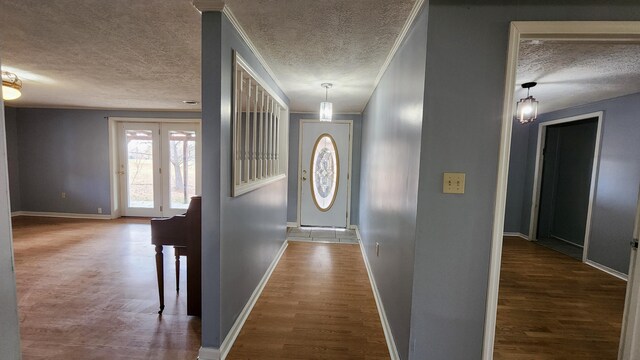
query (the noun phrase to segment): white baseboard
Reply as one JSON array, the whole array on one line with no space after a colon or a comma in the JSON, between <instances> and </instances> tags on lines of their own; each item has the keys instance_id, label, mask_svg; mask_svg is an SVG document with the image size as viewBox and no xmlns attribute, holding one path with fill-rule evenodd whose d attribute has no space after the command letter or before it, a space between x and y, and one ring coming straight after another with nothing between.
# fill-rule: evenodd
<instances>
[{"instance_id":1,"label":"white baseboard","mask_svg":"<svg viewBox=\"0 0 640 360\"><path fill-rule=\"evenodd\" d=\"M220 355L220 360L224 360L228 354L236 339L239 334L241 329L248 317L251 311L255 305L269 279L276 267L280 259L288 246L288 242L285 240L283 244L261 280L256 287L254 291L222 343L219 351Z\"/></svg>"},{"instance_id":2,"label":"white baseboard","mask_svg":"<svg viewBox=\"0 0 640 360\"><path fill-rule=\"evenodd\" d=\"M503 235L504 236L519 237L526 240L529 240L529 238L528 236L518 232L504 232Z\"/></svg>"},{"instance_id":3,"label":"white baseboard","mask_svg":"<svg viewBox=\"0 0 640 360\"><path fill-rule=\"evenodd\" d=\"M199 350L198 356L197 360L219 360L221 359L220 354L220 350L216 348L201 347Z\"/></svg>"},{"instance_id":4,"label":"white baseboard","mask_svg":"<svg viewBox=\"0 0 640 360\"><path fill-rule=\"evenodd\" d=\"M12 212L12 216L21 216L44 217L66 218L83 219L95 219L108 220L112 219L111 214L88 214L70 213L48 212L19 211L15 212Z\"/></svg>"},{"instance_id":5,"label":"white baseboard","mask_svg":"<svg viewBox=\"0 0 640 360\"><path fill-rule=\"evenodd\" d=\"M298 226L297 222L287 222L287 227L290 228L297 228Z\"/></svg>"},{"instance_id":6,"label":"white baseboard","mask_svg":"<svg viewBox=\"0 0 640 360\"><path fill-rule=\"evenodd\" d=\"M359 227L356 225L351 225L350 228L354 230L355 230L358 241L361 242L361 235L359 231Z\"/></svg>"},{"instance_id":7,"label":"white baseboard","mask_svg":"<svg viewBox=\"0 0 640 360\"><path fill-rule=\"evenodd\" d=\"M362 240L359 242L365 265L370 281L378 310L383 329L391 360L399 360L400 358L395 343L389 322L386 316L379 292L365 251ZM356 226L356 230L359 240L360 238L359 229Z\"/></svg>"},{"instance_id":8,"label":"white baseboard","mask_svg":"<svg viewBox=\"0 0 640 360\"><path fill-rule=\"evenodd\" d=\"M595 268L611 275L625 281L628 281L628 275L622 273L618 271L597 263L591 260L586 260L584 263Z\"/></svg>"}]
</instances>

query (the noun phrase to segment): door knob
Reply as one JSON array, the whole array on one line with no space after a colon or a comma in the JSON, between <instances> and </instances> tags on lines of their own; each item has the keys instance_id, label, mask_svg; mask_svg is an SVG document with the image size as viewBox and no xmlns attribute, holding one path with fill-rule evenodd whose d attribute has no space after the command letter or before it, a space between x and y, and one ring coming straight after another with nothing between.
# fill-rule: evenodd
<instances>
[{"instance_id":1,"label":"door knob","mask_svg":"<svg viewBox=\"0 0 640 360\"><path fill-rule=\"evenodd\" d=\"M303 176L302 179L304 181L308 180L307 179L307 178Z\"/></svg>"}]
</instances>

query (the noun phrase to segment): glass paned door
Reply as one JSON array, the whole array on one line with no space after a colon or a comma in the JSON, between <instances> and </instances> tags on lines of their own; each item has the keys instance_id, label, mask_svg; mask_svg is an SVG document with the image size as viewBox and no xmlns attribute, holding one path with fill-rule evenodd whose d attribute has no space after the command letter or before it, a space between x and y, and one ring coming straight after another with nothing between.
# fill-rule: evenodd
<instances>
[{"instance_id":1,"label":"glass paned door","mask_svg":"<svg viewBox=\"0 0 640 360\"><path fill-rule=\"evenodd\" d=\"M119 172L121 181L123 212L123 216L166 217L184 213L188 207L192 196L200 194L200 135L199 124L187 123L153 123L121 123L120 128L121 149Z\"/></svg>"},{"instance_id":2,"label":"glass paned door","mask_svg":"<svg viewBox=\"0 0 640 360\"><path fill-rule=\"evenodd\" d=\"M195 124L162 124L163 164L163 203L166 204L164 215L169 216L177 214L184 213L188 207L191 197L200 193L200 187L199 180L200 168L199 163L200 153L199 126Z\"/></svg>"},{"instance_id":3,"label":"glass paned door","mask_svg":"<svg viewBox=\"0 0 640 360\"><path fill-rule=\"evenodd\" d=\"M157 216L161 214L161 198L159 198L161 180L159 176L160 163L159 158L160 154L159 141L159 125L152 123L122 123L121 128L121 136L122 146L120 166L120 173L123 186L123 196L124 212L126 216Z\"/></svg>"}]
</instances>

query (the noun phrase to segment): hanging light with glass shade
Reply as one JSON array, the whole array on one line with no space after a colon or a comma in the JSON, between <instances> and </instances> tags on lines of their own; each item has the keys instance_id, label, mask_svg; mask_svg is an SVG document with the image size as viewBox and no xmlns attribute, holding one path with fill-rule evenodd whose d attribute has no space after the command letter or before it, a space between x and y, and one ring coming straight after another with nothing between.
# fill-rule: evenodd
<instances>
[{"instance_id":1,"label":"hanging light with glass shade","mask_svg":"<svg viewBox=\"0 0 640 360\"><path fill-rule=\"evenodd\" d=\"M328 101L328 90L334 85L330 83L324 83L320 85L325 89L325 101L321 102L320 107L320 121L328 121L328 122L332 121L332 103Z\"/></svg>"},{"instance_id":2,"label":"hanging light with glass shade","mask_svg":"<svg viewBox=\"0 0 640 360\"><path fill-rule=\"evenodd\" d=\"M538 84L535 82L522 83L521 87L527 90L527 97L520 99L517 103L516 111L516 115L518 120L521 124L525 124L533 122L537 118L538 110L538 101L534 97L530 95L530 89Z\"/></svg>"},{"instance_id":3,"label":"hanging light with glass shade","mask_svg":"<svg viewBox=\"0 0 640 360\"><path fill-rule=\"evenodd\" d=\"M2 83L2 92L3 100L15 100L21 96L22 82L16 74L6 71L1 71Z\"/></svg>"}]
</instances>

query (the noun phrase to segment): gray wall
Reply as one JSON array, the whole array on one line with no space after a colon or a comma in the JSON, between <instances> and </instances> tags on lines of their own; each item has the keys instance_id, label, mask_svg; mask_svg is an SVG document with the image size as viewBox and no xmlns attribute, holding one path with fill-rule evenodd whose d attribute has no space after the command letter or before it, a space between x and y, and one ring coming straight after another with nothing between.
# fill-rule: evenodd
<instances>
[{"instance_id":1,"label":"gray wall","mask_svg":"<svg viewBox=\"0 0 640 360\"><path fill-rule=\"evenodd\" d=\"M122 117L159 118L200 118L200 112L151 112L53 109L19 108L15 110L16 137L8 135L8 142L14 146L13 152L17 149L17 158L13 157L10 169L12 191L19 191L19 209L25 211L97 214L97 208L101 207L106 215L111 212L110 205L108 122L107 117L114 116ZM66 199L61 197L61 192L66 192Z\"/></svg>"},{"instance_id":2,"label":"gray wall","mask_svg":"<svg viewBox=\"0 0 640 360\"><path fill-rule=\"evenodd\" d=\"M482 5L470 0L432 0L429 5L425 106L422 137L415 262L411 331L413 348L410 359L477 359L481 357L486 305L487 285L497 178L498 150L500 140L509 22L519 20L640 20L640 5L619 6L629 1L610 1L602 5L587 5L580 1L523 0L515 4L506 0L489 2ZM441 194L442 174L445 170L466 172L466 195ZM626 189L632 182L634 191L628 191L625 199L615 199L625 203L625 209L636 199L638 178L627 179L611 169L616 155L606 150L607 168ZM636 164L623 174L636 174L638 155L635 151ZM620 143L633 148L626 135ZM621 227L626 235L628 227L625 219ZM624 125L633 127L627 118ZM617 238L619 234L615 229L612 237Z\"/></svg>"},{"instance_id":3,"label":"gray wall","mask_svg":"<svg viewBox=\"0 0 640 360\"><path fill-rule=\"evenodd\" d=\"M299 149L299 136L300 120L305 119L319 119L319 114L297 113L290 114L289 138L289 156L288 167L290 175L288 181L288 194L287 217L287 222L297 222L298 185L299 181L298 171ZM352 161L351 192L351 224L357 225L359 216L360 176L362 124L362 115L356 114L334 114L333 120L353 120Z\"/></svg>"},{"instance_id":4,"label":"gray wall","mask_svg":"<svg viewBox=\"0 0 640 360\"><path fill-rule=\"evenodd\" d=\"M11 211L13 212L21 210L20 179L19 172L18 149L18 141L17 118L16 119L17 112L15 108L5 107L5 130L7 145L7 152L9 175L9 183L10 193Z\"/></svg>"},{"instance_id":5,"label":"gray wall","mask_svg":"<svg viewBox=\"0 0 640 360\"><path fill-rule=\"evenodd\" d=\"M2 359L11 360L21 360L19 321L17 303L17 297L13 254L10 207L9 190L9 176L6 152L7 146L5 132L5 111L2 99L0 98L0 217L0 350Z\"/></svg>"},{"instance_id":6,"label":"gray wall","mask_svg":"<svg viewBox=\"0 0 640 360\"><path fill-rule=\"evenodd\" d=\"M640 137L640 93L539 115L538 123L604 110L600 153L590 237L589 249L587 255L588 259L625 274L628 272L629 261L628 244L632 235L638 187L640 180L640 147L637 142ZM530 129L528 150L530 157L525 174L527 184L522 201L523 220L520 232L528 233L532 191L532 185L535 167L535 156L538 132L538 125L534 124Z\"/></svg>"},{"instance_id":7,"label":"gray wall","mask_svg":"<svg viewBox=\"0 0 640 360\"><path fill-rule=\"evenodd\" d=\"M419 161L421 153L420 139L422 120L426 42L427 12L423 11L416 20L405 42L398 51L371 98L363 114L359 228L363 243L401 359L407 359L409 352L409 346L414 247L419 169ZM380 256L376 257L375 244L380 243Z\"/></svg>"},{"instance_id":8,"label":"gray wall","mask_svg":"<svg viewBox=\"0 0 640 360\"><path fill-rule=\"evenodd\" d=\"M286 233L287 183L284 179L235 198L230 197L231 159L231 134L232 50L236 49L249 64L288 105L289 100L270 77L224 15L217 12L205 12L202 19L203 59L203 191L203 319L202 336L203 346L218 348L284 242Z\"/></svg>"}]
</instances>

